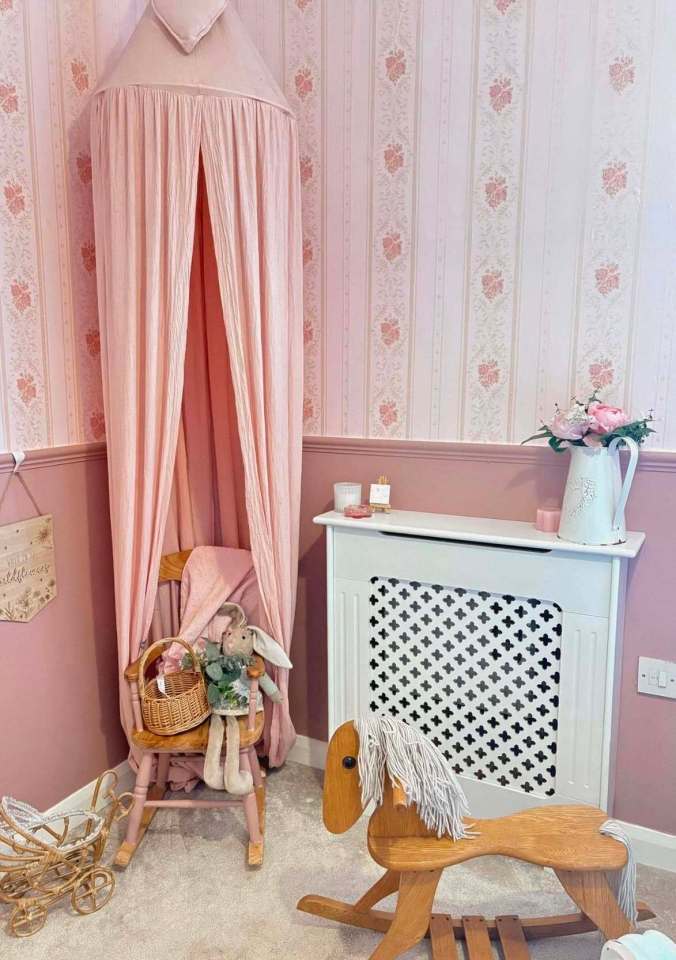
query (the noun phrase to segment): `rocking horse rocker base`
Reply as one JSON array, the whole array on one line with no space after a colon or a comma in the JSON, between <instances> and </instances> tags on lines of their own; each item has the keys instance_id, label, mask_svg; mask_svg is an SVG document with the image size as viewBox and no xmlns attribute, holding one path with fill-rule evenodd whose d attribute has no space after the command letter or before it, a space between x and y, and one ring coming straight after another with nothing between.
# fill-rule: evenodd
<instances>
[{"instance_id":1,"label":"rocking horse rocker base","mask_svg":"<svg viewBox=\"0 0 676 960\"><path fill-rule=\"evenodd\" d=\"M630 924L621 912L603 874L575 874L567 891L571 895L572 883L585 894L575 903L588 909L575 913L522 919L513 915L496 916L492 919L476 916L455 917L431 912L434 895L442 870L400 874L388 870L355 905L317 895L304 896L297 904L299 910L325 919L387 934L372 956L370 960L389 960L397 957L424 938L430 938L433 960L454 960L461 957L456 945L461 940L465 941L470 960L487 960L491 957L490 940L500 941L505 960L529 960L528 941L582 934L601 929L607 938L615 938L630 931ZM399 895L396 912L372 909L379 901L398 891ZM645 903L638 903L638 921L651 919L655 916ZM582 877L598 877L602 883L586 882Z\"/></svg>"},{"instance_id":2,"label":"rocking horse rocker base","mask_svg":"<svg viewBox=\"0 0 676 960\"><path fill-rule=\"evenodd\" d=\"M490 940L499 940L505 960L529 960L528 940L601 931L606 939L614 939L631 932L632 924L620 907L605 873L623 869L628 857L624 844L598 831L608 815L590 806L547 806L496 819L471 821L471 836L457 841L449 836L438 837L424 825L413 803L408 806L404 789L384 776L382 801L371 817L368 829L368 847L371 858L387 871L354 905L312 894L299 900L298 909L309 914L386 934L369 960L394 960L427 936L431 939L433 960L455 960L461 956L456 941L464 940L469 960L491 960ZM523 919L510 915L487 920L480 916L453 917L432 912L436 889L445 868L486 855L506 856L554 870L566 893L579 909L579 913ZM358 819L363 809L356 768L359 739L353 724L345 724L335 732L328 750L324 794L324 823L331 832L342 833ZM394 913L373 909L382 900L394 893L399 893ZM642 902L638 906L638 921L655 916Z\"/></svg>"}]
</instances>

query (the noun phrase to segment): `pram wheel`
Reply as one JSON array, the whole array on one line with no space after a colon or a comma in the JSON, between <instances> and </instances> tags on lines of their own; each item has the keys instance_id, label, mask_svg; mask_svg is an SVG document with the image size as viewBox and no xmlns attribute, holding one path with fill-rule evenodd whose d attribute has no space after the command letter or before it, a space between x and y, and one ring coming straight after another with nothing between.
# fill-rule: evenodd
<instances>
[{"instance_id":1,"label":"pram wheel","mask_svg":"<svg viewBox=\"0 0 676 960\"><path fill-rule=\"evenodd\" d=\"M47 915L47 909L41 904L36 903L32 904L15 906L10 917L10 927L15 936L20 937L27 937L32 935L41 929L44 925Z\"/></svg>"},{"instance_id":2,"label":"pram wheel","mask_svg":"<svg viewBox=\"0 0 676 960\"><path fill-rule=\"evenodd\" d=\"M85 874L73 890L71 897L72 906L79 913L85 915L95 912L104 906L112 896L115 885L115 879L110 870L102 867L97 867Z\"/></svg>"}]
</instances>

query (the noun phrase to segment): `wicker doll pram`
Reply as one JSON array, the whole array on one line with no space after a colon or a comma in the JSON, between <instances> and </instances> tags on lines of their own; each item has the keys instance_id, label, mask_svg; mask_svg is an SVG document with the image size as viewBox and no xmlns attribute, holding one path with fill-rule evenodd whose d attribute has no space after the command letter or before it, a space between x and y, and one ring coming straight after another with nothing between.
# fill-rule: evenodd
<instances>
[{"instance_id":1,"label":"wicker doll pram","mask_svg":"<svg viewBox=\"0 0 676 960\"><path fill-rule=\"evenodd\" d=\"M100 864L112 823L128 814L133 797L130 793L116 795L117 777L113 771L106 771L97 780L89 809L69 811L65 813L44 814L27 804L4 796L0 802L0 901L10 905L9 929L18 937L27 937L41 929L46 920L48 906L70 893L72 907L80 914L91 914L106 904L114 891L115 879L110 869Z\"/></svg>"}]
</instances>

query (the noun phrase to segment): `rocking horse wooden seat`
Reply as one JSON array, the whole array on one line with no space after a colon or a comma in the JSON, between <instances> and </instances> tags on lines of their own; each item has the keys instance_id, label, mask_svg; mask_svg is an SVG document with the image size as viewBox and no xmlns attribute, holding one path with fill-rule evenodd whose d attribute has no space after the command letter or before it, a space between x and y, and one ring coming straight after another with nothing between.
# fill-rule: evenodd
<instances>
[{"instance_id":1,"label":"rocking horse wooden seat","mask_svg":"<svg viewBox=\"0 0 676 960\"><path fill-rule=\"evenodd\" d=\"M621 909L605 874L624 867L628 852L622 843L598 832L608 815L590 806L547 806L492 820L467 821L473 837L454 841L450 836L437 837L422 821L414 804L407 805L404 785L391 783L384 774L382 802L369 819L368 848L373 859L387 871L354 905L316 895L305 896L298 902L298 910L386 934L371 956L371 960L395 960L426 936L431 938L433 960L455 960L460 956L455 940L465 940L469 960L491 960L490 940L499 939L505 960L529 960L528 940L601 930L608 940L630 933L631 923ZM478 916L452 917L432 912L437 885L446 867L487 855L502 855L553 869L565 890L581 911L575 914L523 919L511 915L487 920ZM358 772L359 737L353 723L346 723L333 734L327 755L323 803L324 824L331 833L343 833L353 825L363 811ZM383 899L398 891L396 911L392 913L372 909ZM638 904L638 920L654 917L645 904Z\"/></svg>"},{"instance_id":2,"label":"rocking horse wooden seat","mask_svg":"<svg viewBox=\"0 0 676 960\"><path fill-rule=\"evenodd\" d=\"M472 831L476 836L455 842L451 837L391 836L377 834L379 827L377 813L372 819L368 832L368 849L374 861L390 870L403 871L435 870L484 856L503 856L558 870L595 871L614 871L622 869L626 861L626 851L622 844L599 833L599 828L608 818L603 811L591 806L572 805L568 806L545 806L528 810L509 816L485 820L472 820Z\"/></svg>"}]
</instances>

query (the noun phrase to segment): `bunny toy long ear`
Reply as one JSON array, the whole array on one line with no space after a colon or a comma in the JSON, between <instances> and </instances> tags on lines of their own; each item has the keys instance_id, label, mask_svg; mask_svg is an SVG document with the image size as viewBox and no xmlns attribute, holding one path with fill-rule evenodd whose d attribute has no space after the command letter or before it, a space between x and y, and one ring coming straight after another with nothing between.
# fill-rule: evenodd
<instances>
[{"instance_id":1,"label":"bunny toy long ear","mask_svg":"<svg viewBox=\"0 0 676 960\"><path fill-rule=\"evenodd\" d=\"M241 606L236 603L232 603L228 602L223 604L218 608L217 615L222 616L229 616L231 619L230 627L234 629L240 628L246 624L246 616Z\"/></svg>"},{"instance_id":2,"label":"bunny toy long ear","mask_svg":"<svg viewBox=\"0 0 676 960\"><path fill-rule=\"evenodd\" d=\"M252 626L250 628L254 634L254 638L253 645L255 652L274 665L291 669L292 664L282 647L271 637L264 631L258 627Z\"/></svg>"}]
</instances>

